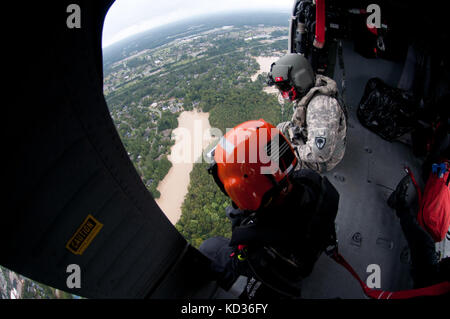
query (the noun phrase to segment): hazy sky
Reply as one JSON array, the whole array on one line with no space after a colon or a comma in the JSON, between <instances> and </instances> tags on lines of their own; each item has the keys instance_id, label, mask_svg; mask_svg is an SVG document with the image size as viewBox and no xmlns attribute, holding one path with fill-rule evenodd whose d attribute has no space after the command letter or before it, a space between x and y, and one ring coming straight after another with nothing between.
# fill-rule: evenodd
<instances>
[{"instance_id":1,"label":"hazy sky","mask_svg":"<svg viewBox=\"0 0 450 319\"><path fill-rule=\"evenodd\" d=\"M274 9L278 11L285 11L290 12L294 4L294 0L116 0L111 7L107 14L104 25L103 34L103 48L129 36L151 28L198 15L229 11L236 11L252 9Z\"/></svg>"}]
</instances>

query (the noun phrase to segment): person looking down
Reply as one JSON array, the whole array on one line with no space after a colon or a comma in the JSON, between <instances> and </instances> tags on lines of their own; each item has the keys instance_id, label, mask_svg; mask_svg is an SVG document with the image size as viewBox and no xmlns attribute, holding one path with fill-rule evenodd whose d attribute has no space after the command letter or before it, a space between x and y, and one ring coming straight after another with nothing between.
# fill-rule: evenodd
<instances>
[{"instance_id":1,"label":"person looking down","mask_svg":"<svg viewBox=\"0 0 450 319\"><path fill-rule=\"evenodd\" d=\"M232 205L226 208L226 214L231 221L232 233L231 239L220 237L209 238L202 243L199 250L211 260L211 276L226 290L243 299L264 298L298 298L301 294L301 281L311 273L314 265L321 254L327 247L336 243L335 222L340 195L328 179L309 169L295 170L298 160L291 145L285 137L277 128L261 119L242 123L226 133L211 153L213 160L208 170L218 186L232 200Z\"/></svg>"},{"instance_id":2,"label":"person looking down","mask_svg":"<svg viewBox=\"0 0 450 319\"><path fill-rule=\"evenodd\" d=\"M347 123L345 106L339 99L336 82L331 78L318 74L314 74L312 67L306 58L299 54L291 53L282 57L272 64L268 79L268 85L276 87L285 99L292 101L294 105L294 112L291 121L281 123L277 126L289 139L295 148L302 165L321 173L332 170L344 157L346 146Z\"/></svg>"}]
</instances>

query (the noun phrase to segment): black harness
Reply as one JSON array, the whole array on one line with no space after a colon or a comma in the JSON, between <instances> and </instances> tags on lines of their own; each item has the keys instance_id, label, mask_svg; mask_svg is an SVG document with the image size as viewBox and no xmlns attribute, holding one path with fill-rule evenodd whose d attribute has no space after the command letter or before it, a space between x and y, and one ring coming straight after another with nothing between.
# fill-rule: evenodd
<instances>
[{"instance_id":1,"label":"black harness","mask_svg":"<svg viewBox=\"0 0 450 319\"><path fill-rule=\"evenodd\" d=\"M284 211L273 211L255 212L251 214L243 213L240 223L233 229L230 246L241 248L236 254L239 258L238 263L245 263L251 275L259 280L266 286L282 295L289 297L299 297L300 293L299 281L309 275L314 264L320 255L327 247L336 243L336 236L334 223L337 213L339 198L339 194L326 177L322 177L310 170L302 170L293 175L294 187L303 187L303 191L314 196L308 195L310 198L303 201L294 194L295 200L302 204L292 207L295 211L288 212ZM294 227L289 217L290 214L301 214L301 217L295 220L302 224ZM270 218L278 219L274 222L270 222ZM246 250L241 250L243 245Z\"/></svg>"}]
</instances>

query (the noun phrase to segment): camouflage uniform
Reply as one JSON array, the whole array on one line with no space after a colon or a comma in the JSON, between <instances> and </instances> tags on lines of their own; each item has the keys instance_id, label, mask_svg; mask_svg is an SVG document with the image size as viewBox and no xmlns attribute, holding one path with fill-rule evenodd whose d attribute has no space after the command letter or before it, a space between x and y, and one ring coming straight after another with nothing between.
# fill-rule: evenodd
<instances>
[{"instance_id":1,"label":"camouflage uniform","mask_svg":"<svg viewBox=\"0 0 450 319\"><path fill-rule=\"evenodd\" d=\"M320 173L328 171L334 168L342 159L345 153L347 124L344 110L336 98L337 94L337 87L335 81L323 75L316 75L316 82L314 87L309 90L307 94L300 99L294 102L294 113L291 122L280 123L277 127L288 137L296 148L298 153L299 158L303 165Z\"/></svg>"}]
</instances>

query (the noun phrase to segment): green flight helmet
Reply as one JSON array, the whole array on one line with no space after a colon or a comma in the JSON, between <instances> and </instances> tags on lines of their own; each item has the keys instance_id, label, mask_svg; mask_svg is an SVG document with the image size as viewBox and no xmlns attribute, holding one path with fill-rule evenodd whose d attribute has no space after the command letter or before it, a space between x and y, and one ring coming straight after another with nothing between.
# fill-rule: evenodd
<instances>
[{"instance_id":1,"label":"green flight helmet","mask_svg":"<svg viewBox=\"0 0 450 319\"><path fill-rule=\"evenodd\" d=\"M305 95L315 84L315 74L308 60L302 55L295 53L288 53L272 64L269 76L269 84L275 84L281 91L285 91L293 86L301 96Z\"/></svg>"}]
</instances>

